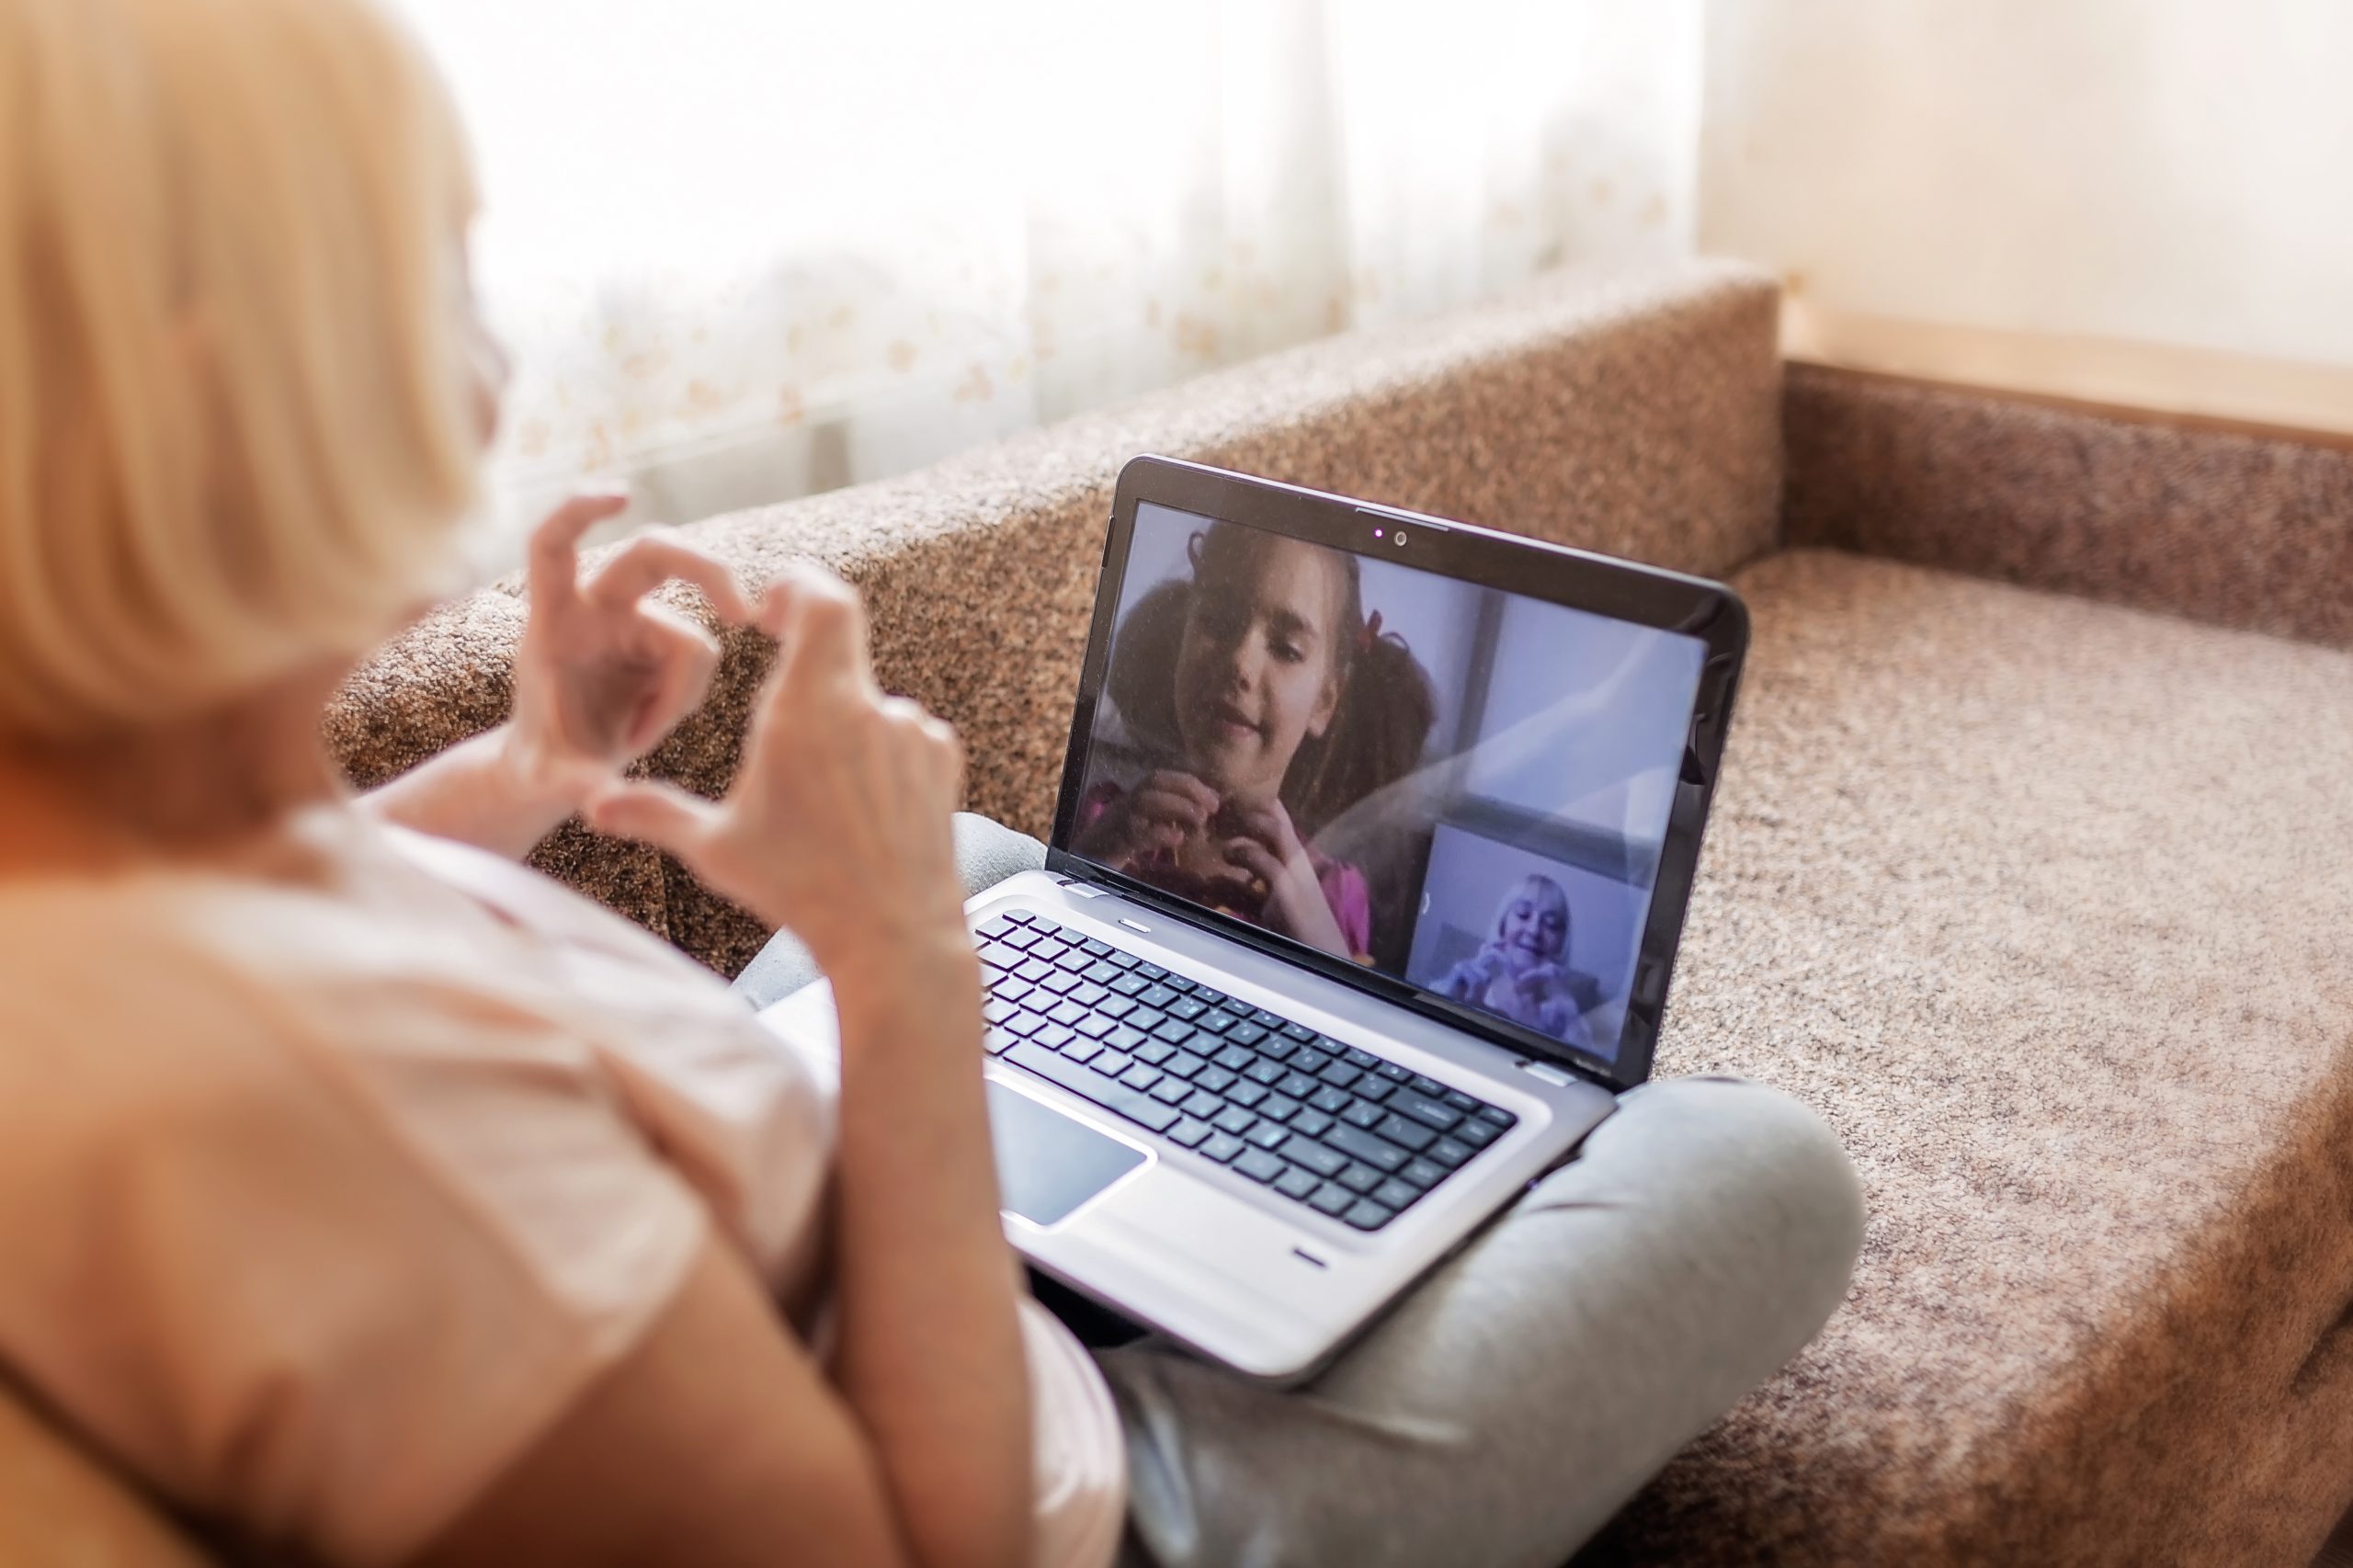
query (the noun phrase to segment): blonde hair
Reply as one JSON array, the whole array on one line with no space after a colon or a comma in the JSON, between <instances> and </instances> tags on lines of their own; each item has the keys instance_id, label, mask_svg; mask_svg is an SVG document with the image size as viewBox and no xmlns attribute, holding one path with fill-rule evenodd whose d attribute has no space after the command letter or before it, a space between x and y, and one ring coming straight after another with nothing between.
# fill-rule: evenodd
<instances>
[{"instance_id":1,"label":"blonde hair","mask_svg":"<svg viewBox=\"0 0 2353 1568\"><path fill-rule=\"evenodd\" d=\"M0 736L84 736L202 712L282 674L362 651L459 581L480 452L470 388L461 234L474 199L462 136L441 84L409 35L367 0L0 0Z\"/></svg>"}]
</instances>

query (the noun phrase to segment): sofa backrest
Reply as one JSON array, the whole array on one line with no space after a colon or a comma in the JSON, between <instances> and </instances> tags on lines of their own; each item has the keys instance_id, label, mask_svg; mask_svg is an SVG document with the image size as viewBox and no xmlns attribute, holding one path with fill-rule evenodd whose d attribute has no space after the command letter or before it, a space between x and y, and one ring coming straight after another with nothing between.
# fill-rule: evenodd
<instances>
[{"instance_id":1,"label":"sofa backrest","mask_svg":"<svg viewBox=\"0 0 2353 1568\"><path fill-rule=\"evenodd\" d=\"M1119 467L1141 451L1186 458L1706 574L1725 574L1777 542L1780 470L1777 290L1759 272L1708 261L1628 274L1561 272L1502 302L1427 322L1328 339L970 452L915 474L696 524L688 533L755 582L795 557L824 561L866 595L881 678L954 722L968 745L971 807L1034 833L1046 828L1059 776L1106 519ZM358 781L371 784L504 716L506 666L523 613L512 582L473 597L426 621L356 677L331 718L330 735ZM650 853L602 844L574 826L544 847L540 863L731 973L766 935ZM651 759L654 771L710 794L724 789L768 650L752 638L732 637L711 700Z\"/></svg>"}]
</instances>

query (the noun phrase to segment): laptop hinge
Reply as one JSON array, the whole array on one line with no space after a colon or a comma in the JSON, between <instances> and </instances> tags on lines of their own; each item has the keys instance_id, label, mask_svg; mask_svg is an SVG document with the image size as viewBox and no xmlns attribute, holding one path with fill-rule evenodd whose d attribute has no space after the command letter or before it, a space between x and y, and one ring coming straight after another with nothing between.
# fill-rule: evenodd
<instances>
[{"instance_id":1,"label":"laptop hinge","mask_svg":"<svg viewBox=\"0 0 2353 1568\"><path fill-rule=\"evenodd\" d=\"M1554 1085L1565 1087L1574 1085L1582 1081L1565 1070L1549 1062L1531 1058L1520 1061L1517 1065L1523 1071Z\"/></svg>"}]
</instances>

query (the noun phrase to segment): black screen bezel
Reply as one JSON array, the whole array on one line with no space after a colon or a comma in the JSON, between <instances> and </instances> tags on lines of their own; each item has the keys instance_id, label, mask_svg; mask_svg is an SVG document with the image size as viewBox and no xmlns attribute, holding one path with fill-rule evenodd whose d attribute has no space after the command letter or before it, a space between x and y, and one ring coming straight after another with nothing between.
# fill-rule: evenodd
<instances>
[{"instance_id":1,"label":"black screen bezel","mask_svg":"<svg viewBox=\"0 0 2353 1568\"><path fill-rule=\"evenodd\" d=\"M1566 547L1165 458L1142 456L1127 462L1118 481L1048 858L1049 870L1115 889L1136 903L1316 971L1381 999L1621 1089L1648 1078L1748 638L1749 616L1738 595L1725 585ZM1694 638L1707 647L1687 730L1687 745L1614 1060L1586 1052L1388 975L1165 892L1070 851L1139 506L1146 502L1438 573L1493 588ZM1401 521L1410 536L1403 548L1392 545Z\"/></svg>"}]
</instances>

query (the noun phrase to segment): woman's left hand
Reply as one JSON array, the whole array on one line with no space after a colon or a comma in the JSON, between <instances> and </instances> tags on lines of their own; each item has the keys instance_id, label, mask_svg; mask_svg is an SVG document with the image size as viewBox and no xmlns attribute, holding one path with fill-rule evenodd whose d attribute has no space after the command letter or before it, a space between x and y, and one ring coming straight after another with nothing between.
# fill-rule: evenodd
<instances>
[{"instance_id":1,"label":"woman's left hand","mask_svg":"<svg viewBox=\"0 0 2353 1568\"><path fill-rule=\"evenodd\" d=\"M1222 846L1227 859L1267 882L1268 923L1294 938L1347 960L1355 958L1325 896L1317 871L1285 808L1277 800L1259 806L1231 805L1215 824L1233 833Z\"/></svg>"},{"instance_id":2,"label":"woman's left hand","mask_svg":"<svg viewBox=\"0 0 2353 1568\"><path fill-rule=\"evenodd\" d=\"M705 698L718 661L719 645L704 629L646 596L674 578L699 588L723 619L740 625L753 619L753 608L721 562L664 532L646 533L630 541L585 579L579 574L578 542L590 528L625 510L629 499L622 494L583 494L559 506L533 530L529 559L529 618L515 666L515 700L505 747L517 789L528 797L577 804L655 745Z\"/></svg>"}]
</instances>

